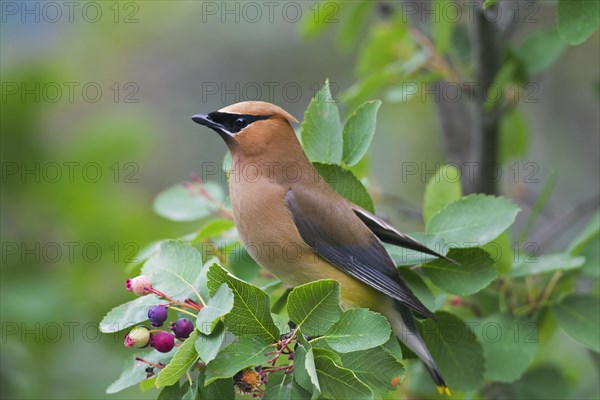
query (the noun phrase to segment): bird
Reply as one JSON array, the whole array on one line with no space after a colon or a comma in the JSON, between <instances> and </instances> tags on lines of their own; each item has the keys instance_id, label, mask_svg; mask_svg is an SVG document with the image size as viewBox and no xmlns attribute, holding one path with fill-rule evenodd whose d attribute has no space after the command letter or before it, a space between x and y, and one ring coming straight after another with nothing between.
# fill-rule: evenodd
<instances>
[{"instance_id":1,"label":"bird","mask_svg":"<svg viewBox=\"0 0 600 400\"><path fill-rule=\"evenodd\" d=\"M335 192L319 174L308 158L291 124L298 120L277 105L261 101L245 101L233 104L213 112L191 116L193 121L215 131L223 139L231 153L232 161L229 179L230 199L235 225L248 252L255 261L274 276L292 287L323 279L332 279L340 282L340 301L343 308L364 307L380 313L388 319L394 333L402 343L421 359L440 392L450 395L450 391L440 371L418 331L414 316L435 319L434 315L414 294L401 278L394 262L383 246L384 242L443 258L447 258L396 229L382 219Z\"/></svg>"}]
</instances>

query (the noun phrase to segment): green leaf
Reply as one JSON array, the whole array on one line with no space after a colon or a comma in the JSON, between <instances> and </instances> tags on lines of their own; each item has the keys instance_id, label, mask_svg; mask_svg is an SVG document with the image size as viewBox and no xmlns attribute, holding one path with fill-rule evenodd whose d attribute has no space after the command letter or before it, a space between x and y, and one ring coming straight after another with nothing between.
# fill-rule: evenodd
<instances>
[{"instance_id":1,"label":"green leaf","mask_svg":"<svg viewBox=\"0 0 600 400\"><path fill-rule=\"evenodd\" d=\"M460 248L480 246L485 244L496 238L509 227L513 224L519 209L514 203L505 198L479 194L474 194L463 198L450 204L431 217L427 225L427 232L438 235L452 248Z\"/></svg>"},{"instance_id":2,"label":"green leaf","mask_svg":"<svg viewBox=\"0 0 600 400\"><path fill-rule=\"evenodd\" d=\"M249 281L254 279L260 269L260 267L248 253L247 250L241 242L235 241L225 247L225 252L227 255L226 265L233 274L240 279Z\"/></svg>"},{"instance_id":3,"label":"green leaf","mask_svg":"<svg viewBox=\"0 0 600 400\"><path fill-rule=\"evenodd\" d=\"M505 164L510 161L526 155L529 147L529 134L527 124L523 113L516 109L513 109L502 117L500 124L499 143L499 159L500 163Z\"/></svg>"},{"instance_id":4,"label":"green leaf","mask_svg":"<svg viewBox=\"0 0 600 400\"><path fill-rule=\"evenodd\" d=\"M341 353L363 350L382 345L389 339L391 331L390 325L384 316L367 309L356 308L345 311L337 322L328 329L323 338L327 344L334 350Z\"/></svg>"},{"instance_id":5,"label":"green leaf","mask_svg":"<svg viewBox=\"0 0 600 400\"><path fill-rule=\"evenodd\" d=\"M408 268L399 268L399 273L402 279L413 292L420 301L430 310L434 310L437 308L434 296L421 277L417 273L412 270Z\"/></svg>"},{"instance_id":6,"label":"green leaf","mask_svg":"<svg viewBox=\"0 0 600 400\"><path fill-rule=\"evenodd\" d=\"M179 346L175 354L169 364L159 372L155 383L157 388L174 385L179 380L198 358L198 354L195 345L198 335L198 331L194 330L181 346Z\"/></svg>"},{"instance_id":7,"label":"green leaf","mask_svg":"<svg viewBox=\"0 0 600 400\"><path fill-rule=\"evenodd\" d=\"M153 207L155 212L162 217L175 221L194 221L209 216L219 208L224 199L225 195L222 188L219 184L212 182L204 183L193 183L185 185L179 184L163 191L156 197Z\"/></svg>"},{"instance_id":8,"label":"green leaf","mask_svg":"<svg viewBox=\"0 0 600 400\"><path fill-rule=\"evenodd\" d=\"M306 12L306 13L300 24L300 30L303 36L308 38L312 38L320 34L328 28L335 26L335 24L339 22L339 10L341 5L339 0L333 0L326 3L315 3L313 7L310 8L310 12Z\"/></svg>"},{"instance_id":9,"label":"green leaf","mask_svg":"<svg viewBox=\"0 0 600 400\"><path fill-rule=\"evenodd\" d=\"M397 60L409 60L414 50L414 44L407 34L407 22L405 17L399 16L382 23L374 25L370 30L366 41L358 53L357 72L360 77L364 77L371 74L382 70Z\"/></svg>"},{"instance_id":10,"label":"green leaf","mask_svg":"<svg viewBox=\"0 0 600 400\"><path fill-rule=\"evenodd\" d=\"M390 338L382 347L385 350L390 354L398 361L402 362L403 357L402 354L402 349L400 345L400 343L398 339L395 335L391 335Z\"/></svg>"},{"instance_id":11,"label":"green leaf","mask_svg":"<svg viewBox=\"0 0 600 400\"><path fill-rule=\"evenodd\" d=\"M567 253L558 253L554 254L549 254L533 258L525 257L513 266L513 268L510 274L511 277L519 277L543 274L558 271L562 271L580 268L585 262L585 258L580 256L573 256Z\"/></svg>"},{"instance_id":12,"label":"green leaf","mask_svg":"<svg viewBox=\"0 0 600 400\"><path fill-rule=\"evenodd\" d=\"M380 100L373 100L363 104L357 109L353 113L346 122L343 129L343 161L347 166L352 166L358 163L365 155L369 147L375 132L377 112L381 104Z\"/></svg>"},{"instance_id":13,"label":"green leaf","mask_svg":"<svg viewBox=\"0 0 600 400\"><path fill-rule=\"evenodd\" d=\"M136 356L150 362L157 363L163 363L169 360L175 353L175 349L168 353L160 353L152 349L148 351L137 353L129 357L125 363L123 370L119 378L110 385L106 390L106 394L113 394L121 391L129 387L134 386L147 379L147 374L146 370L148 364L135 360Z\"/></svg>"},{"instance_id":14,"label":"green leaf","mask_svg":"<svg viewBox=\"0 0 600 400\"><path fill-rule=\"evenodd\" d=\"M208 280L207 276L209 268L212 264L220 262L219 258L215 256L211 256L206 262L205 261L202 267L199 275L196 281L194 286L195 286L200 296L204 299L209 299L210 295L208 287Z\"/></svg>"},{"instance_id":15,"label":"green leaf","mask_svg":"<svg viewBox=\"0 0 600 400\"><path fill-rule=\"evenodd\" d=\"M490 284L496 278L496 272L493 265L493 261L487 252L478 248L472 248L468 249L453 249L448 253L448 257L458 262L458 265L442 259L423 265L422 269L426 276L437 286L447 292L462 296L470 295L478 292Z\"/></svg>"},{"instance_id":16,"label":"green leaf","mask_svg":"<svg viewBox=\"0 0 600 400\"><path fill-rule=\"evenodd\" d=\"M598 239L596 239L594 245L590 245L585 248L582 254L585 257L586 261L582 269L582 274L591 278L600 279L600 247L598 244Z\"/></svg>"},{"instance_id":17,"label":"green leaf","mask_svg":"<svg viewBox=\"0 0 600 400\"><path fill-rule=\"evenodd\" d=\"M234 297L234 304L232 310L224 317L225 324L229 331L237 336L253 336L271 342L275 341L279 339L279 331L274 323L270 313L269 297L265 292L254 286L238 279L216 264L209 266L208 277L208 286L213 296L223 283L226 283L232 290Z\"/></svg>"},{"instance_id":18,"label":"green leaf","mask_svg":"<svg viewBox=\"0 0 600 400\"><path fill-rule=\"evenodd\" d=\"M589 223L586 226L572 242L569 246L568 252L572 255L577 255L581 253L588 245L592 241L597 239L600 234L600 211L597 211L591 218Z\"/></svg>"},{"instance_id":19,"label":"green leaf","mask_svg":"<svg viewBox=\"0 0 600 400\"><path fill-rule=\"evenodd\" d=\"M394 72L386 69L375 73L357 81L350 87L340 94L340 98L349 109L360 106L365 101L374 97L379 91L388 86L393 79Z\"/></svg>"},{"instance_id":20,"label":"green leaf","mask_svg":"<svg viewBox=\"0 0 600 400\"><path fill-rule=\"evenodd\" d=\"M565 298L559 303L552 307L553 312L560 327L570 336L588 348L596 352L600 352L600 297L589 295L580 295L574 294Z\"/></svg>"},{"instance_id":21,"label":"green leaf","mask_svg":"<svg viewBox=\"0 0 600 400\"><path fill-rule=\"evenodd\" d=\"M491 110L495 106L505 101L505 94L508 84L512 83L517 80L517 76L520 71L518 62L519 60L514 57L504 63L496 74L493 85L490 86L486 95L486 100L484 104L484 110ZM497 91L501 92L497 96Z\"/></svg>"},{"instance_id":22,"label":"green leaf","mask_svg":"<svg viewBox=\"0 0 600 400\"><path fill-rule=\"evenodd\" d=\"M577 45L582 43L588 39L596 30L600 22L600 2L596 1L582 0L559 0L557 12L557 25L560 36L570 45Z\"/></svg>"},{"instance_id":23,"label":"green leaf","mask_svg":"<svg viewBox=\"0 0 600 400\"><path fill-rule=\"evenodd\" d=\"M234 297L233 293L227 284L223 283L216 292L208 301L205 306L198 314L196 325L199 331L209 336L221 318L229 313L233 307L234 301Z\"/></svg>"},{"instance_id":24,"label":"green leaf","mask_svg":"<svg viewBox=\"0 0 600 400\"><path fill-rule=\"evenodd\" d=\"M477 389L483 380L484 366L484 359L482 347L471 330L461 319L447 312L436 312L437 321L429 320L424 321L420 327L421 336L450 388L457 391L467 391Z\"/></svg>"},{"instance_id":25,"label":"green leaf","mask_svg":"<svg viewBox=\"0 0 600 400\"><path fill-rule=\"evenodd\" d=\"M420 79L415 79L416 82L407 82L403 81L396 85L393 85L388 88L387 89L384 94L384 98L386 102L395 103L407 103L417 95L419 87L424 87L419 84L423 81Z\"/></svg>"},{"instance_id":26,"label":"green leaf","mask_svg":"<svg viewBox=\"0 0 600 400\"><path fill-rule=\"evenodd\" d=\"M566 46L559 36L557 31L554 27L549 29L540 29L534 30L514 49L515 53L524 63L529 75L537 74L545 71L559 59L563 52Z\"/></svg>"},{"instance_id":27,"label":"green leaf","mask_svg":"<svg viewBox=\"0 0 600 400\"><path fill-rule=\"evenodd\" d=\"M264 400L291 400L291 393L293 381L293 378L291 374L286 374L285 371L279 371L270 375L267 382L265 386L264 396L261 398ZM312 398L309 394L308 399Z\"/></svg>"},{"instance_id":28,"label":"green leaf","mask_svg":"<svg viewBox=\"0 0 600 400\"><path fill-rule=\"evenodd\" d=\"M214 359L222 347L224 342L226 333L222 322L218 322L212 333L208 335L201 333L198 336L195 346L198 353L202 361L207 364Z\"/></svg>"},{"instance_id":29,"label":"green leaf","mask_svg":"<svg viewBox=\"0 0 600 400\"><path fill-rule=\"evenodd\" d=\"M129 302L120 305L112 309L102 320L99 325L99 330L104 333L112 333L117 332L139 323L148 319L148 308L153 305L165 304L168 302L152 294L150 294L145 296L137 298Z\"/></svg>"},{"instance_id":30,"label":"green leaf","mask_svg":"<svg viewBox=\"0 0 600 400\"><path fill-rule=\"evenodd\" d=\"M180 382L175 382L175 383L169 386L164 387L159 394L157 400L178 400L182 399L181 393L181 389L179 383Z\"/></svg>"},{"instance_id":31,"label":"green leaf","mask_svg":"<svg viewBox=\"0 0 600 400\"><path fill-rule=\"evenodd\" d=\"M198 380L198 392L197 400L236 400L236 395L233 380L230 378L216 380L205 386L205 372L201 370Z\"/></svg>"},{"instance_id":32,"label":"green leaf","mask_svg":"<svg viewBox=\"0 0 600 400\"><path fill-rule=\"evenodd\" d=\"M343 4L352 7L348 15L340 19L341 25L337 38L337 44L344 50L350 50L355 47L355 46L362 34L364 25L376 3L369 1L360 1L358 2L346 2Z\"/></svg>"},{"instance_id":33,"label":"green leaf","mask_svg":"<svg viewBox=\"0 0 600 400\"><path fill-rule=\"evenodd\" d=\"M530 318L520 318L504 314L494 314L471 324L483 348L485 359L485 376L488 380L511 383L520 378L532 362L538 349L538 343L537 326Z\"/></svg>"},{"instance_id":34,"label":"green leaf","mask_svg":"<svg viewBox=\"0 0 600 400\"><path fill-rule=\"evenodd\" d=\"M308 350L304 345L299 345L294 354L294 371L293 375L298 384L310 393L320 394L320 388L315 363L315 356L312 348L309 346Z\"/></svg>"},{"instance_id":35,"label":"green leaf","mask_svg":"<svg viewBox=\"0 0 600 400\"><path fill-rule=\"evenodd\" d=\"M271 312L271 316L275 324L278 328L280 336L284 335L290 332L291 330L288 324L289 319L286 315L281 315Z\"/></svg>"},{"instance_id":36,"label":"green leaf","mask_svg":"<svg viewBox=\"0 0 600 400\"><path fill-rule=\"evenodd\" d=\"M192 296L194 293L196 281L201 273L202 265L202 259L200 253L188 243L181 241L177 241L169 240L162 243L158 252L145 263L142 269L141 274L149 277L152 282L153 287L174 298L179 299L183 299Z\"/></svg>"},{"instance_id":37,"label":"green leaf","mask_svg":"<svg viewBox=\"0 0 600 400\"><path fill-rule=\"evenodd\" d=\"M387 244L384 244L384 246L394 261L397 266L421 264L438 259L438 257L420 252L414 250ZM420 232L416 232L407 234L411 237L442 255L446 255L448 251L448 247L442 239L436 235Z\"/></svg>"},{"instance_id":38,"label":"green leaf","mask_svg":"<svg viewBox=\"0 0 600 400\"><path fill-rule=\"evenodd\" d=\"M197 384L193 384L188 387L186 392L185 393L181 398L181 400L195 400L198 389Z\"/></svg>"},{"instance_id":39,"label":"green leaf","mask_svg":"<svg viewBox=\"0 0 600 400\"><path fill-rule=\"evenodd\" d=\"M279 371L270 375L266 385L263 400L309 400L312 398L311 394L301 387L293 378L291 374L286 374L285 371Z\"/></svg>"},{"instance_id":40,"label":"green leaf","mask_svg":"<svg viewBox=\"0 0 600 400\"><path fill-rule=\"evenodd\" d=\"M402 379L405 373L403 365L387 351L382 347L376 347L371 349L349 353L340 354L344 367L350 369L360 381L367 385L373 392L376 398L380 398L396 388L392 385L392 381L395 377Z\"/></svg>"},{"instance_id":41,"label":"green leaf","mask_svg":"<svg viewBox=\"0 0 600 400\"><path fill-rule=\"evenodd\" d=\"M557 175L556 170L552 168L548 177L531 211L523 228L519 237L519 242L525 243L536 221L544 207L551 195L556 183L557 179Z\"/></svg>"},{"instance_id":42,"label":"green leaf","mask_svg":"<svg viewBox=\"0 0 600 400\"><path fill-rule=\"evenodd\" d=\"M483 8L486 9L492 6L493 5L497 4L497 0L485 0L483 4Z\"/></svg>"},{"instance_id":43,"label":"green leaf","mask_svg":"<svg viewBox=\"0 0 600 400\"><path fill-rule=\"evenodd\" d=\"M423 51L416 51L412 48L407 51L406 57L399 61L394 61L387 65L383 68L375 71L361 79L356 83L342 93L340 97L350 110L359 106L365 101L373 98L379 90L396 87L392 92L388 92L387 97L391 97L393 101L397 101L406 102L410 96L407 92L414 92L419 85L427 83L427 76L417 75L417 73L425 64L428 60L429 56ZM394 49L401 53L404 46L400 43L395 45ZM402 85L400 89L397 88L398 84ZM405 82L404 86L401 82Z\"/></svg>"},{"instance_id":44,"label":"green leaf","mask_svg":"<svg viewBox=\"0 0 600 400\"><path fill-rule=\"evenodd\" d=\"M318 341L319 338L314 339L309 343L319 343L319 346L323 345L323 347L313 347L313 352L315 360L321 357L325 357L331 360L335 363L341 366L342 362L340 355L331 349L327 344L322 342L323 341ZM310 347L312 344L307 345Z\"/></svg>"},{"instance_id":45,"label":"green leaf","mask_svg":"<svg viewBox=\"0 0 600 400\"><path fill-rule=\"evenodd\" d=\"M510 237L506 231L497 238L485 245L484 249L490 253L490 255L494 262L494 267L499 275L506 275L511 271L513 264L513 253L511 245L512 245Z\"/></svg>"},{"instance_id":46,"label":"green leaf","mask_svg":"<svg viewBox=\"0 0 600 400\"><path fill-rule=\"evenodd\" d=\"M307 391L303 388L294 380L292 380L292 384L290 396L290 400L308 400L313 398L313 396Z\"/></svg>"},{"instance_id":47,"label":"green leaf","mask_svg":"<svg viewBox=\"0 0 600 400\"><path fill-rule=\"evenodd\" d=\"M140 391L143 393L146 392L151 389L156 389L155 385L156 377L151 377L153 378L148 378L141 381L139 384Z\"/></svg>"},{"instance_id":48,"label":"green leaf","mask_svg":"<svg viewBox=\"0 0 600 400\"><path fill-rule=\"evenodd\" d=\"M332 98L328 79L323 86L309 104L304 115L304 120L301 126L301 135L303 147L310 161L339 164L342 159L342 126L336 101Z\"/></svg>"},{"instance_id":49,"label":"green leaf","mask_svg":"<svg viewBox=\"0 0 600 400\"><path fill-rule=\"evenodd\" d=\"M313 163L314 166L324 180L339 194L370 212L374 212L374 207L372 199L363 185L350 171L344 169L338 165L332 164Z\"/></svg>"},{"instance_id":50,"label":"green leaf","mask_svg":"<svg viewBox=\"0 0 600 400\"><path fill-rule=\"evenodd\" d=\"M373 393L369 387L362 383L351 370L336 365L333 360L327 357L316 357L315 362L318 379L321 385L322 397L328 399L373 399Z\"/></svg>"},{"instance_id":51,"label":"green leaf","mask_svg":"<svg viewBox=\"0 0 600 400\"><path fill-rule=\"evenodd\" d=\"M237 372L247 368L262 365L268 361L270 357L267 353L273 351L273 347L268 343L261 339L248 336L239 337L239 340L231 344L220 351L215 359L207 365L205 385L209 384L221 378L229 378L234 376Z\"/></svg>"},{"instance_id":52,"label":"green leaf","mask_svg":"<svg viewBox=\"0 0 600 400\"><path fill-rule=\"evenodd\" d=\"M229 219L221 218L209 222L200 229L195 235L195 236L191 241L191 243L198 243L219 235L233 228L235 225L233 221Z\"/></svg>"},{"instance_id":53,"label":"green leaf","mask_svg":"<svg viewBox=\"0 0 600 400\"><path fill-rule=\"evenodd\" d=\"M424 196L423 213L424 221L427 225L433 215L451 203L460 199L462 194L460 171L455 167L451 165L443 165L430 180L427 185Z\"/></svg>"},{"instance_id":54,"label":"green leaf","mask_svg":"<svg viewBox=\"0 0 600 400\"><path fill-rule=\"evenodd\" d=\"M515 393L513 398L520 399L537 400L560 399L564 399L568 398L568 394L569 386L562 372L557 367L551 366L541 366L526 373L523 378L514 384Z\"/></svg>"},{"instance_id":55,"label":"green leaf","mask_svg":"<svg viewBox=\"0 0 600 400\"><path fill-rule=\"evenodd\" d=\"M339 304L340 288L338 282L331 280L321 280L296 287L289 295L288 300L287 307L289 318L301 329L304 334L312 336L319 336L324 334L339 318L342 312Z\"/></svg>"},{"instance_id":56,"label":"green leaf","mask_svg":"<svg viewBox=\"0 0 600 400\"><path fill-rule=\"evenodd\" d=\"M446 53L450 46L452 38L452 32L455 24L450 17L452 15L447 15L442 11L446 10L445 5L445 0L435 0L431 7L435 10L437 10L436 14L441 13L441 17L435 17L435 23L431 23L432 35L433 41L437 50L440 55L444 55Z\"/></svg>"}]
</instances>

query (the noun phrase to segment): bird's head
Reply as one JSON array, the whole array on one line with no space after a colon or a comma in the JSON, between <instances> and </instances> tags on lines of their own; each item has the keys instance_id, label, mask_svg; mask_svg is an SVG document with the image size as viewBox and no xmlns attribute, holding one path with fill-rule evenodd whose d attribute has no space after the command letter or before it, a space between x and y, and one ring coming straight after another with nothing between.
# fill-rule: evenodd
<instances>
[{"instance_id":1,"label":"bird's head","mask_svg":"<svg viewBox=\"0 0 600 400\"><path fill-rule=\"evenodd\" d=\"M207 114L198 114L193 116L192 120L197 123L208 127L217 132L224 140L234 155L238 153L249 155L262 153L273 147L277 147L283 142L296 140L294 132L289 123L298 122L293 116L281 108L271 103L259 101L247 101L234 104Z\"/></svg>"}]
</instances>

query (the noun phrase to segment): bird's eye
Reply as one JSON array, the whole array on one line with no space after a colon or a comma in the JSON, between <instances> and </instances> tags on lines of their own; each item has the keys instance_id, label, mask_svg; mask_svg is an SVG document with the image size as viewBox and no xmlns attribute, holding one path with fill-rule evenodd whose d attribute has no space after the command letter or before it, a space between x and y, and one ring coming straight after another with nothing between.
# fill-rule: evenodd
<instances>
[{"instance_id":1,"label":"bird's eye","mask_svg":"<svg viewBox=\"0 0 600 400\"><path fill-rule=\"evenodd\" d=\"M248 121L244 118L242 118L240 117L235 120L234 124L237 129L242 129L248 125Z\"/></svg>"}]
</instances>

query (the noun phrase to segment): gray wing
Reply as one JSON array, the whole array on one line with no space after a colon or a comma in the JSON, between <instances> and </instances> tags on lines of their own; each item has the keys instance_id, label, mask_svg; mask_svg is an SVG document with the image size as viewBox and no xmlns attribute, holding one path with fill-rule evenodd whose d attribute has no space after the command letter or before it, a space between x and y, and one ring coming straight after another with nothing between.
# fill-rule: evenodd
<instances>
[{"instance_id":1,"label":"gray wing","mask_svg":"<svg viewBox=\"0 0 600 400\"><path fill-rule=\"evenodd\" d=\"M455 264L459 264L456 261L438 253L421 243L407 235L400 232L390 225L378 217L367 211L359 207L352 207L353 211L374 234L383 242L424 253L444 259Z\"/></svg>"},{"instance_id":2,"label":"gray wing","mask_svg":"<svg viewBox=\"0 0 600 400\"><path fill-rule=\"evenodd\" d=\"M383 293L393 298L420 315L434 319L433 313L424 306L411 290L401 279L393 261L379 240L349 208L344 203L336 204L332 202L327 202L308 191L288 189L285 199L288 209L291 211L295 225L304 241L318 254L337 268Z\"/></svg>"}]
</instances>

